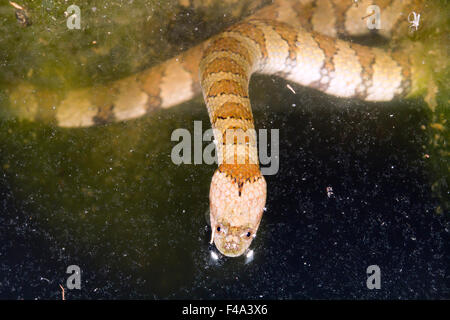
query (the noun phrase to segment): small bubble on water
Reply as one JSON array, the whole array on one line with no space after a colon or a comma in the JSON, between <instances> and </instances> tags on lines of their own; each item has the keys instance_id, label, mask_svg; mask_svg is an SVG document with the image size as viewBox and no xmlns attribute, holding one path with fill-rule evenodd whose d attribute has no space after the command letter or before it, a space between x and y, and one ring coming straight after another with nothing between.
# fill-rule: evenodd
<instances>
[{"instance_id":1,"label":"small bubble on water","mask_svg":"<svg viewBox=\"0 0 450 320\"><path fill-rule=\"evenodd\" d=\"M252 250L248 250L248 252L246 254L246 259L245 264L247 264L253 261L254 255L254 251Z\"/></svg>"},{"instance_id":2,"label":"small bubble on water","mask_svg":"<svg viewBox=\"0 0 450 320\"><path fill-rule=\"evenodd\" d=\"M212 251L209 253L211 254L211 258L214 260L218 260L219 258L219 257L216 252Z\"/></svg>"}]
</instances>

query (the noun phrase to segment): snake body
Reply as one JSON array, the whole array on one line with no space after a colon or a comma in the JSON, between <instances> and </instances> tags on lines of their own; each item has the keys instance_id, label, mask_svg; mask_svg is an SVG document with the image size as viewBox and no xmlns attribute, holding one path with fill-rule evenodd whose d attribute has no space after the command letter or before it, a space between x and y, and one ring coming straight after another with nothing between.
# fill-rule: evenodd
<instances>
[{"instance_id":1,"label":"snake body","mask_svg":"<svg viewBox=\"0 0 450 320\"><path fill-rule=\"evenodd\" d=\"M248 92L249 80L252 73L276 74L300 84L314 87L332 95L344 97L356 97L366 100L390 100L409 91L410 73L409 64L404 65L402 58L392 56L381 50L364 47L314 33L310 33L273 20L249 20L230 28L212 41L205 51L200 64L201 87L215 134L217 151L222 161L212 179L210 194L210 219L213 230L212 239L219 251L228 256L238 256L245 252L255 235L260 223L266 199L266 183L259 169L256 142L256 137Z\"/></svg>"},{"instance_id":2,"label":"snake body","mask_svg":"<svg viewBox=\"0 0 450 320\"><path fill-rule=\"evenodd\" d=\"M256 234L263 214L266 198L266 183L259 168L253 119L248 90L250 77L254 73L276 75L299 84L315 88L331 95L373 101L385 101L410 93L414 78L414 69L407 54L362 46L334 38L339 35L362 35L368 32L366 22L360 18L365 16L367 7L373 1L358 1L358 7L351 0L308 0L298 1L276 0L273 4L260 10L249 18L229 28L220 34L155 67L100 88L81 89L67 93L52 110L51 116L59 126L68 127L89 126L105 122L126 120L144 115L158 108L168 108L190 99L202 91L215 134L216 148L220 163L212 179L210 193L210 214L212 233L211 240L225 256L239 256L246 251ZM400 29L406 15L418 5L412 0L392 0L379 2L384 18L381 34L389 37L393 29ZM42 117L39 100L25 93L33 88L22 88L15 94L11 94L10 101L33 119Z\"/></svg>"}]
</instances>

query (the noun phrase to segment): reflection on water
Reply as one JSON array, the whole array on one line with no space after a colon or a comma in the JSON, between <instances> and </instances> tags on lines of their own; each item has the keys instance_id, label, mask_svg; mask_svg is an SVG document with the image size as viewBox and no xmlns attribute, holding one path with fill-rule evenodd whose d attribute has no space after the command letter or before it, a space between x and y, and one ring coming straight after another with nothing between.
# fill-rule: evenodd
<instances>
[{"instance_id":1,"label":"reflection on water","mask_svg":"<svg viewBox=\"0 0 450 320\"><path fill-rule=\"evenodd\" d=\"M256 77L250 86L257 128L280 128L280 173L268 178L268 206L259 233L247 255L234 259L225 258L208 246L210 235L208 205L209 183L215 167L206 165L175 165L170 161L172 129L187 128L192 132L194 120L210 123L202 101L198 98L172 110L158 111L152 117L85 129L63 129L46 122L18 121L8 109L8 96L14 86L26 83L40 89L35 96L50 107L59 90L96 85L125 76L159 62L184 49L174 42L164 41L166 36L178 39L173 29L182 30L188 25L176 25L175 1L160 2L80 1L84 30L68 32L60 17L64 17L65 1L46 1L43 6L31 2L28 9L33 18L32 26L20 27L8 3L0 6L0 14L6 23L1 25L0 80L0 160L2 201L0 243L1 262L0 297L59 298L59 284L65 281L65 267L75 263L81 267L83 278L82 290L67 292L67 298L318 298L342 297L355 298L442 297L444 261L443 249L448 193L448 155L445 123L448 118L448 92L441 90L427 96L435 109L432 113L422 100L374 104L333 98L296 86L294 95L283 80ZM388 272L384 294L369 292L363 287L365 268L374 261ZM199 25L218 14L216 9L210 16L197 17ZM440 86L448 80L438 72L436 83ZM331 185L336 197L327 198L326 187Z\"/></svg>"}]
</instances>

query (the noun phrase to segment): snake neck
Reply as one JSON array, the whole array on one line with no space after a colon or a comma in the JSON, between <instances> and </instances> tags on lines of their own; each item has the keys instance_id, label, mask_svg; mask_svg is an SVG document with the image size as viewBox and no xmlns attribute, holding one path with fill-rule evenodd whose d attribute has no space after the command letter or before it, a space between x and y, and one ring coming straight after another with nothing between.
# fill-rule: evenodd
<instances>
[{"instance_id":1,"label":"snake neck","mask_svg":"<svg viewBox=\"0 0 450 320\"><path fill-rule=\"evenodd\" d=\"M346 42L300 29L293 28L283 23L274 21L256 19L242 22L230 28L212 40L204 52L200 65L200 83L215 136L219 163L239 165L258 165L256 137L248 90L250 77L254 73L275 74L300 84L318 89L331 95L350 98L358 98L369 101L387 101L410 92L411 82L411 69L408 56L404 54L394 54L379 49L366 47Z\"/></svg>"}]
</instances>

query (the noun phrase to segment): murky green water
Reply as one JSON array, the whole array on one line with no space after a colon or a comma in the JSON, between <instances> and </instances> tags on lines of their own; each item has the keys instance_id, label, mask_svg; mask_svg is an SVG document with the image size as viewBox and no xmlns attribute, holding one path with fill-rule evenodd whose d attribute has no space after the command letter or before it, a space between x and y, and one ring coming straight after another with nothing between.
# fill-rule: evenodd
<instances>
[{"instance_id":1,"label":"murky green water","mask_svg":"<svg viewBox=\"0 0 450 320\"><path fill-rule=\"evenodd\" d=\"M56 284L65 280L65 265L78 264L85 271L86 291L72 293L72 297L135 297L154 298L177 297L226 297L226 289L214 291L220 284L231 285L234 297L300 297L322 297L314 290L303 295L270 289L270 276L264 280L269 289L250 290L257 275L265 273L257 265L265 263L257 258L247 266L240 259L211 262L208 249L209 230L205 216L208 205L209 182L216 167L205 165L174 165L169 159L174 142L169 141L174 128L186 128L192 132L194 119L209 123L202 100L198 98L173 109L154 113L151 117L97 127L78 129L62 129L48 123L21 121L13 116L8 104L8 96L14 86L29 83L41 89L37 95L51 105L55 92L106 83L158 63L183 50L191 43L205 38L236 18L219 18L229 7L219 6L200 15L181 9L172 1L76 1L82 10L82 30L67 30L64 12L67 8L64 1L43 1L43 5L33 2L26 2L33 24L21 28L14 15L14 10L7 2L0 5L0 157L0 171L9 197L2 200L14 203L22 224L16 228L18 233L29 224L40 230L38 240L49 255L47 262L42 264L39 245L34 254L25 254L22 263L38 264L39 271L25 271L23 277L40 275L51 280L50 284L40 282L32 289L12 294L9 286L0 284L0 296L33 297L60 297ZM399 104L401 120L389 117L396 109L396 103L375 105L331 99L306 89L298 107L302 112L292 109L293 97L284 100L289 93L283 81L258 78L250 88L255 101L257 127L270 128L273 123L295 125L289 117L325 119L343 130L362 117L368 126L376 126L367 132L360 128L361 137L369 136L374 145L383 144L383 132L395 131L388 142L401 149L398 156L412 172L420 172L429 214L448 216L448 118L448 67L440 69L423 57L434 73L437 93L427 97L436 102L431 109L421 99ZM297 191L289 191L289 170L283 180L273 178L270 202L283 197L283 193L297 195ZM255 247L264 252L269 238L280 237L263 228ZM286 281L304 261L296 260L284 270ZM302 150L301 140L295 148L314 159L314 143ZM406 135L395 133L396 125L414 132L413 144ZM300 133L292 128L285 137L289 147ZM301 133L306 145L318 137L311 131ZM422 36L424 45L439 45L428 39L435 34L431 30L429 36ZM295 224L295 214L288 218L281 214L283 224ZM277 213L272 213L266 225L276 224ZM304 205L290 203L292 214ZM447 20L440 18L440 28L448 30ZM5 211L4 215L13 222L16 213ZM378 179L368 176L367 186L373 186ZM321 129L325 136L334 130L325 126ZM304 170L298 163L287 163L295 169ZM330 159L339 158L340 152L328 154ZM411 150L411 158L400 156L406 151ZM359 152L350 149L350 156L358 157ZM386 146L386 155L397 150ZM232 287L233 281L238 281L243 287ZM267 251L280 253L275 245ZM8 239L12 245L22 237ZM363 117L375 111L371 120ZM318 115L311 116L316 104ZM191 30L193 26L200 29L198 34ZM442 29L435 37L441 40ZM311 197L304 203L315 203ZM394 174L393 180L404 178Z\"/></svg>"}]
</instances>

